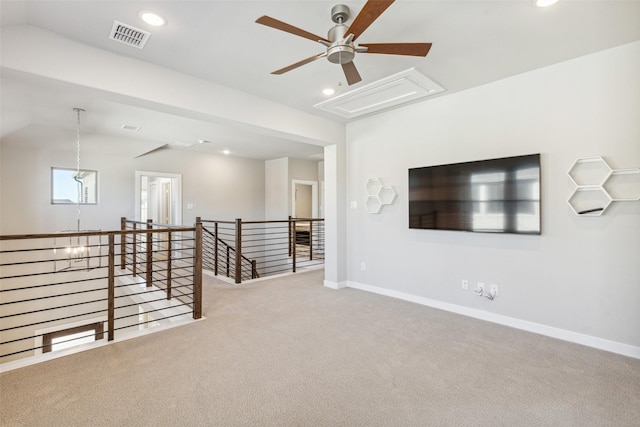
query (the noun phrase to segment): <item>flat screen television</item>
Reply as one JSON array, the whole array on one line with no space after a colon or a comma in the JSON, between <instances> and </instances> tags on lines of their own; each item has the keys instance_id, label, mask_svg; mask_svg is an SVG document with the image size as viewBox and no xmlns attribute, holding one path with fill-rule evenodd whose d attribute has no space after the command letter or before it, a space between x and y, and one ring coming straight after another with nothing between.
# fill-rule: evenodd
<instances>
[{"instance_id":1,"label":"flat screen television","mask_svg":"<svg viewBox=\"0 0 640 427\"><path fill-rule=\"evenodd\" d=\"M540 188L540 154L519 156L416 168L409 169L409 229L431 229L494 233L506 233L539 235L541 231L540 210L541 203Z\"/></svg>"}]
</instances>

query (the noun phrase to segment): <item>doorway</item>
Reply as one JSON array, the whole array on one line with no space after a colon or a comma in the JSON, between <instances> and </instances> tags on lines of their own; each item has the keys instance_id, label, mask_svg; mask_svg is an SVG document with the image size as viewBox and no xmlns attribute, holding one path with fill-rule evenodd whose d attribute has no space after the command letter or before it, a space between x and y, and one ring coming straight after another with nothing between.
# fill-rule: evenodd
<instances>
[{"instance_id":1,"label":"doorway","mask_svg":"<svg viewBox=\"0 0 640 427\"><path fill-rule=\"evenodd\" d=\"M318 218L318 183L314 181L292 180L292 193L291 197L292 203L291 215L295 218Z\"/></svg>"},{"instance_id":2,"label":"doorway","mask_svg":"<svg viewBox=\"0 0 640 427\"><path fill-rule=\"evenodd\" d=\"M182 225L181 180L181 174L176 174L141 171L136 171L136 186L135 190L136 200L136 207L135 211L136 219L140 221L145 221L150 219L155 223L178 225Z\"/></svg>"}]
</instances>

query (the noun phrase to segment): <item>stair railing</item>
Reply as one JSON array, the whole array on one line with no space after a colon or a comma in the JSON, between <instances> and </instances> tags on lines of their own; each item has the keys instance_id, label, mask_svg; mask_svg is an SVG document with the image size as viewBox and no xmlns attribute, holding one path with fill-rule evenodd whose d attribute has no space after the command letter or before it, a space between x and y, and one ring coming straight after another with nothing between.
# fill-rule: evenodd
<instances>
[{"instance_id":1,"label":"stair railing","mask_svg":"<svg viewBox=\"0 0 640 427\"><path fill-rule=\"evenodd\" d=\"M231 221L203 220L197 217L196 221L203 223L204 245L203 266L215 274L232 277L237 284L245 280L320 266L324 264L324 219L296 218L290 217L286 220L256 221L245 221L238 219Z\"/></svg>"}]
</instances>

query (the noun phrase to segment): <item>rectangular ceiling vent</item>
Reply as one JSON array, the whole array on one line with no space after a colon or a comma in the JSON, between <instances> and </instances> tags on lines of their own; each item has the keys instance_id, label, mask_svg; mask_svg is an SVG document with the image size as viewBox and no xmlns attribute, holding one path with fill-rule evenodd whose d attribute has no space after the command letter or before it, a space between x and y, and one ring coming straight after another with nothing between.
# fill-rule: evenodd
<instances>
[{"instance_id":1,"label":"rectangular ceiling vent","mask_svg":"<svg viewBox=\"0 0 640 427\"><path fill-rule=\"evenodd\" d=\"M125 125L127 124L121 126L121 128L125 130L136 132L140 131L143 128L139 127L130 125Z\"/></svg>"},{"instance_id":2,"label":"rectangular ceiling vent","mask_svg":"<svg viewBox=\"0 0 640 427\"><path fill-rule=\"evenodd\" d=\"M109 38L111 39L139 49L143 49L151 35L151 33L117 21L114 22Z\"/></svg>"},{"instance_id":3,"label":"rectangular ceiling vent","mask_svg":"<svg viewBox=\"0 0 640 427\"><path fill-rule=\"evenodd\" d=\"M439 93L446 90L419 72L414 68L412 68L366 85L333 98L319 103L313 106L319 109L350 119L391 108L402 104Z\"/></svg>"},{"instance_id":4,"label":"rectangular ceiling vent","mask_svg":"<svg viewBox=\"0 0 640 427\"><path fill-rule=\"evenodd\" d=\"M170 144L170 145L180 147L191 147L195 145L195 143L190 142L176 141L171 143Z\"/></svg>"}]
</instances>

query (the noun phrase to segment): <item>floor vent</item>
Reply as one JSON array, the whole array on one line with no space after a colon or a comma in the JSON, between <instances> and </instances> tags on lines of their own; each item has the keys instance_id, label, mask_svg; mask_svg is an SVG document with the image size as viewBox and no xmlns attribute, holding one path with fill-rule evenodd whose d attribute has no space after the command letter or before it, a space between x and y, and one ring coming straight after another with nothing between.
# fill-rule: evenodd
<instances>
[{"instance_id":1,"label":"floor vent","mask_svg":"<svg viewBox=\"0 0 640 427\"><path fill-rule=\"evenodd\" d=\"M139 49L143 49L151 35L149 32L145 31L117 21L114 22L109 38L119 42Z\"/></svg>"},{"instance_id":2,"label":"floor vent","mask_svg":"<svg viewBox=\"0 0 640 427\"><path fill-rule=\"evenodd\" d=\"M349 119L380 111L436 94L446 90L413 68L404 71L382 79L314 105L314 107Z\"/></svg>"}]
</instances>

